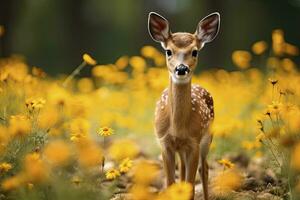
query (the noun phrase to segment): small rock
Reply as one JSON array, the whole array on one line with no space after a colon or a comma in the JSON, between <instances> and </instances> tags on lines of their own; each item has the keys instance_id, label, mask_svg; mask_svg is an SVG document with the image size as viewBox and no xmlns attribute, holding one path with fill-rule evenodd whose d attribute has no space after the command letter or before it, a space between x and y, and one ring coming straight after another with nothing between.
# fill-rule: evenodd
<instances>
[{"instance_id":1,"label":"small rock","mask_svg":"<svg viewBox=\"0 0 300 200\"><path fill-rule=\"evenodd\" d=\"M159 191L157 188L153 187L149 187L149 191L152 193L158 193Z\"/></svg>"},{"instance_id":2,"label":"small rock","mask_svg":"<svg viewBox=\"0 0 300 200\"><path fill-rule=\"evenodd\" d=\"M255 192L251 191L246 191L244 192L232 192L232 198L230 199L237 200L256 200L255 195L256 197Z\"/></svg>"},{"instance_id":3,"label":"small rock","mask_svg":"<svg viewBox=\"0 0 300 200\"><path fill-rule=\"evenodd\" d=\"M114 167L116 165L111 161L106 161L104 167L103 171L106 171Z\"/></svg>"},{"instance_id":4,"label":"small rock","mask_svg":"<svg viewBox=\"0 0 300 200\"><path fill-rule=\"evenodd\" d=\"M270 169L268 169L265 174L264 174L262 178L264 182L266 185L271 184L273 185L276 184L277 180L276 182L276 176L274 172Z\"/></svg>"},{"instance_id":5,"label":"small rock","mask_svg":"<svg viewBox=\"0 0 300 200\"><path fill-rule=\"evenodd\" d=\"M122 189L126 189L127 183L123 182L118 182L117 185L118 188Z\"/></svg>"},{"instance_id":6,"label":"small rock","mask_svg":"<svg viewBox=\"0 0 300 200\"><path fill-rule=\"evenodd\" d=\"M273 186L271 187L266 190L265 191L274 195L280 196L284 196L285 192L286 194L285 187L275 186Z\"/></svg>"},{"instance_id":7,"label":"small rock","mask_svg":"<svg viewBox=\"0 0 300 200\"><path fill-rule=\"evenodd\" d=\"M152 182L151 186L157 188L159 190L160 190L164 187L165 179L163 171L162 172L161 170L160 175L157 176L161 178L157 178Z\"/></svg>"},{"instance_id":8,"label":"small rock","mask_svg":"<svg viewBox=\"0 0 300 200\"><path fill-rule=\"evenodd\" d=\"M271 194L269 193L264 193L257 195L256 199L259 200L282 200L282 198Z\"/></svg>"},{"instance_id":9,"label":"small rock","mask_svg":"<svg viewBox=\"0 0 300 200\"><path fill-rule=\"evenodd\" d=\"M255 191L255 189L259 187L261 185L257 179L253 177L248 177L250 178L246 178L244 181L244 185L243 183L242 189L247 190L251 190Z\"/></svg>"},{"instance_id":10,"label":"small rock","mask_svg":"<svg viewBox=\"0 0 300 200\"><path fill-rule=\"evenodd\" d=\"M231 160L235 163L242 167L247 168L247 167L249 163L249 158L246 154L242 153L241 153L237 155L232 158Z\"/></svg>"},{"instance_id":11,"label":"small rock","mask_svg":"<svg viewBox=\"0 0 300 200\"><path fill-rule=\"evenodd\" d=\"M112 198L109 200L128 200L132 199L132 196L129 194L124 194L126 193L122 194L118 194L116 195Z\"/></svg>"}]
</instances>

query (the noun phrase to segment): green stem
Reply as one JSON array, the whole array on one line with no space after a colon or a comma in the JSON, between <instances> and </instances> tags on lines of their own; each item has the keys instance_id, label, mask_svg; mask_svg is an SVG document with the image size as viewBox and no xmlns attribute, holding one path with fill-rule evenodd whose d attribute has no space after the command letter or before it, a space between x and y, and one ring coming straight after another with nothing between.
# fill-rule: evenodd
<instances>
[{"instance_id":1,"label":"green stem","mask_svg":"<svg viewBox=\"0 0 300 200\"><path fill-rule=\"evenodd\" d=\"M271 145L267 143L264 143L268 148L273 156L274 158L274 159L278 165L279 169L281 166L281 165L277 158L277 157L274 152Z\"/></svg>"},{"instance_id":2,"label":"green stem","mask_svg":"<svg viewBox=\"0 0 300 200\"><path fill-rule=\"evenodd\" d=\"M70 75L66 78L62 85L64 86L62 87L66 87L69 82L77 75L79 74L82 69L86 66L86 62L84 60Z\"/></svg>"},{"instance_id":3,"label":"green stem","mask_svg":"<svg viewBox=\"0 0 300 200\"><path fill-rule=\"evenodd\" d=\"M103 155L102 168L101 170L103 174L104 171L105 162L105 158ZM103 149L105 149L105 137L103 137Z\"/></svg>"},{"instance_id":4,"label":"green stem","mask_svg":"<svg viewBox=\"0 0 300 200\"><path fill-rule=\"evenodd\" d=\"M274 101L274 85L272 83L272 101Z\"/></svg>"}]
</instances>

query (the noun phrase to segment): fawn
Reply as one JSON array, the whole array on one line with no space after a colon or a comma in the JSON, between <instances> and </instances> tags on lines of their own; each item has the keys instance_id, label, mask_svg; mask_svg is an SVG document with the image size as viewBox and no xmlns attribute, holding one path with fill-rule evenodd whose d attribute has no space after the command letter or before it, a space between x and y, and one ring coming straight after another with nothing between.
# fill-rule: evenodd
<instances>
[{"instance_id":1,"label":"fawn","mask_svg":"<svg viewBox=\"0 0 300 200\"><path fill-rule=\"evenodd\" d=\"M175 33L171 33L168 21L157 13L151 12L148 18L148 27L149 33L153 40L160 43L166 52L167 67L169 72L169 87L163 91L161 98L157 103L155 115L155 131L161 145L164 168L166 175L166 181L167 187L175 182L175 154L178 153L180 158L180 180L191 183L193 187L193 192L192 199L194 199L195 178L199 163L201 167L199 171L202 180L204 199L208 200L208 165L206 159L212 139L212 135L209 131L209 127L214 118L213 100L210 94L203 88L197 85L191 85L192 76L197 64L197 59L198 51L203 48L204 44L212 41L216 36L219 30L220 18L219 12L213 13L207 16L200 21L194 34L182 32Z\"/></svg>"}]
</instances>

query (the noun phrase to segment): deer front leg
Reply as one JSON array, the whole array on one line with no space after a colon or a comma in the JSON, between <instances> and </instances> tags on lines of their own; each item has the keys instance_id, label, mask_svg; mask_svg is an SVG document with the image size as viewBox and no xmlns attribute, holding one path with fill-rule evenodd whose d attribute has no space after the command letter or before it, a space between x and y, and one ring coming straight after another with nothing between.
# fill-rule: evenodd
<instances>
[{"instance_id":1,"label":"deer front leg","mask_svg":"<svg viewBox=\"0 0 300 200\"><path fill-rule=\"evenodd\" d=\"M175 150L171 149L173 148L168 147L164 146L166 147L163 147L162 152L163 161L164 169L166 176L166 185L168 186L172 185L175 181Z\"/></svg>"},{"instance_id":2,"label":"deer front leg","mask_svg":"<svg viewBox=\"0 0 300 200\"><path fill-rule=\"evenodd\" d=\"M188 153L187 151L186 158L186 181L190 183L192 183L191 184L193 188L192 198L190 199L194 199L195 187L195 178L198 167L199 159L199 146L195 144L195 146L194 144Z\"/></svg>"}]
</instances>

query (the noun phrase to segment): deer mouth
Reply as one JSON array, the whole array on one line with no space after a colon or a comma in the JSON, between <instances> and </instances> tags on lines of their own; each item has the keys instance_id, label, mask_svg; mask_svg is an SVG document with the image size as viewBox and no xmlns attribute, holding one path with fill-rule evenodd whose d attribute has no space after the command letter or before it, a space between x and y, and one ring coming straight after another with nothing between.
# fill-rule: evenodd
<instances>
[{"instance_id":1,"label":"deer mouth","mask_svg":"<svg viewBox=\"0 0 300 200\"><path fill-rule=\"evenodd\" d=\"M174 69L174 70L172 74L172 78L175 83L186 83L190 81L191 79L191 73L192 75L190 68L187 66L182 64L178 66Z\"/></svg>"},{"instance_id":2,"label":"deer mouth","mask_svg":"<svg viewBox=\"0 0 300 200\"><path fill-rule=\"evenodd\" d=\"M176 66L174 70L174 71L176 78L183 79L181 78L186 78L189 74L191 70L190 69L187 65L181 64L177 66Z\"/></svg>"},{"instance_id":3,"label":"deer mouth","mask_svg":"<svg viewBox=\"0 0 300 200\"><path fill-rule=\"evenodd\" d=\"M191 72L190 71L186 71L182 72L174 71L174 72L176 76L176 77L181 78L185 78L183 77L189 76L187 75Z\"/></svg>"}]
</instances>

